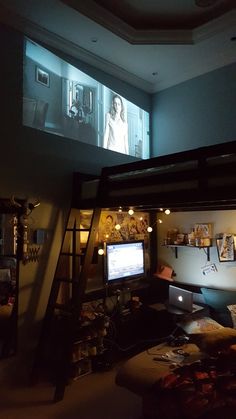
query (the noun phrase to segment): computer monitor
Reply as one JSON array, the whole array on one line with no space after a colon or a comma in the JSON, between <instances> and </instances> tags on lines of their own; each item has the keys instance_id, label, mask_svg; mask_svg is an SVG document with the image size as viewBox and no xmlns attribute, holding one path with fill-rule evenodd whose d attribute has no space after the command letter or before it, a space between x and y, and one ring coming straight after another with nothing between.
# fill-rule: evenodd
<instances>
[{"instance_id":1,"label":"computer monitor","mask_svg":"<svg viewBox=\"0 0 236 419\"><path fill-rule=\"evenodd\" d=\"M120 242L106 243L106 279L108 285L114 284L118 282L123 283L133 280L133 279L144 278L145 274L145 259L144 240L135 240L137 241Z\"/></svg>"}]
</instances>

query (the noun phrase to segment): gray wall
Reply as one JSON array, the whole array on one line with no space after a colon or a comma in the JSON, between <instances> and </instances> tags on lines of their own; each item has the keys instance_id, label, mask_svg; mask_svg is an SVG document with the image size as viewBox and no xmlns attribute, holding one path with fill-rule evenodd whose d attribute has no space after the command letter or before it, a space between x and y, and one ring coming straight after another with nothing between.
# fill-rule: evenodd
<instances>
[{"instance_id":1,"label":"gray wall","mask_svg":"<svg viewBox=\"0 0 236 419\"><path fill-rule=\"evenodd\" d=\"M162 214L157 217L163 220L163 224L157 224L158 240L158 247L157 251L158 259L158 264L163 264L172 267L176 274L175 281L188 284L192 284L220 289L227 289L236 290L236 261L224 262L219 262L219 259L217 250L215 237L223 233L232 234L236 234L236 210L222 210L220 211L206 211L176 212L166 216ZM194 227L197 223L210 224L212 231L212 246L210 249L210 261L207 261L207 256L204 249L200 249L192 247L182 247L178 248L178 258L175 257L174 249L163 246L164 240L167 236L168 230L178 229L179 232L187 234L191 232ZM215 264L216 272L211 272L207 275L203 275L203 268L211 264Z\"/></svg>"},{"instance_id":2,"label":"gray wall","mask_svg":"<svg viewBox=\"0 0 236 419\"><path fill-rule=\"evenodd\" d=\"M76 141L46 133L22 126L22 82L23 74L22 34L0 25L1 65L0 69L2 82L1 95L2 110L0 128L1 138L0 171L5 175L0 178L1 194L8 195L12 193L25 194L33 190L43 196L61 196L65 193L69 195L71 185L72 173L76 171L94 174L99 174L102 167L131 162L138 159ZM117 92L122 87L122 94L127 93L128 97L136 98L137 103L150 111L151 100L149 95L99 71L96 77L103 82L107 80ZM83 64L83 72L88 67L89 72L96 76L96 69Z\"/></svg>"},{"instance_id":3,"label":"gray wall","mask_svg":"<svg viewBox=\"0 0 236 419\"><path fill-rule=\"evenodd\" d=\"M102 167L131 162L138 159L77 141L53 135L22 126L22 88L23 74L22 34L0 25L0 41L1 59L0 74L2 82L1 91L1 109L0 138L1 142L0 165L0 197L7 198L13 196L27 199L31 202L36 199L40 199L41 205L34 210L30 218L30 233L39 228L45 229L48 233L46 242L40 249L39 262L20 265L18 325L18 355L20 361L16 368L13 363L12 369L18 373L23 369L25 374L33 359L35 346L39 337L41 322L44 316L51 285L55 270L65 227L65 223L72 196L72 182L73 172L79 172L95 174L99 175ZM98 71L99 81L103 82L108 81L117 92L121 86L123 97L127 91L127 97L136 99L139 105L150 111L150 96L143 92ZM7 379L11 374L8 370L3 372ZM94 78L97 70L93 69ZM82 71L86 70L85 64Z\"/></svg>"},{"instance_id":4,"label":"gray wall","mask_svg":"<svg viewBox=\"0 0 236 419\"><path fill-rule=\"evenodd\" d=\"M0 134L1 142L0 165L0 183L1 197L9 197L13 195L31 200L37 198L42 204L33 211L31 229L44 228L48 233L48 238L40 251L39 263L32 263L20 266L19 309L19 320L18 324L19 338L19 359L24 358L15 369L13 364L14 375L22 368L26 371L34 355L35 344L38 340L41 322L43 318L56 265L65 226L65 221L71 198L72 174L76 171L99 174L101 167L130 162L137 159L86 144L27 128L22 128L22 38L20 34L0 26L1 64L0 69L2 82L1 91L1 115ZM153 127L155 155L166 154L211 143L232 140L235 135L235 81L234 77L235 65L156 94L153 99L154 122ZM92 77L98 77L99 81L114 89L146 110L150 110L150 96L145 93L84 64L80 67L82 71L88 70ZM8 369L7 376L11 375Z\"/></svg>"},{"instance_id":5,"label":"gray wall","mask_svg":"<svg viewBox=\"0 0 236 419\"><path fill-rule=\"evenodd\" d=\"M152 156L158 156L192 149L204 146L236 140L236 63L231 65L224 67L165 90L153 95L152 124Z\"/></svg>"}]
</instances>

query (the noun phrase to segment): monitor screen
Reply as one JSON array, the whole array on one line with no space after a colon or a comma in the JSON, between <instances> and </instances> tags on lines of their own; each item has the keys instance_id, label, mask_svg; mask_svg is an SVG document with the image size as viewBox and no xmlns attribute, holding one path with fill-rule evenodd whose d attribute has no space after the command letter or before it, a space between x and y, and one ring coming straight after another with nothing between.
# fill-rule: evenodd
<instances>
[{"instance_id":1,"label":"monitor screen","mask_svg":"<svg viewBox=\"0 0 236 419\"><path fill-rule=\"evenodd\" d=\"M33 41L25 37L24 52L23 91L23 125L63 137L70 138L75 140L139 158L145 159L150 157L149 144L149 113L120 95L118 91L109 88L52 52Z\"/></svg>"},{"instance_id":2,"label":"monitor screen","mask_svg":"<svg viewBox=\"0 0 236 419\"><path fill-rule=\"evenodd\" d=\"M120 242L107 243L106 248L106 263L107 283L113 283L113 281L125 281L145 276L144 249L144 243L143 239L138 241Z\"/></svg>"}]
</instances>

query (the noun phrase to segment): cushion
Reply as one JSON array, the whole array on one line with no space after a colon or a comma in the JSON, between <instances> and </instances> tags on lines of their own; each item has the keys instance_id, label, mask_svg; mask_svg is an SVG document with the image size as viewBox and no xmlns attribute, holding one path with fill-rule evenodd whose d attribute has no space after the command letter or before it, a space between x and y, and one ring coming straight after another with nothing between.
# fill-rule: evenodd
<instances>
[{"instance_id":1,"label":"cushion","mask_svg":"<svg viewBox=\"0 0 236 419\"><path fill-rule=\"evenodd\" d=\"M204 333L209 332L223 328L223 326L215 321L215 320L205 316L202 317L199 315L200 316L193 319L185 319L182 321L178 322L178 326L182 328L183 329L185 333L189 334Z\"/></svg>"},{"instance_id":2,"label":"cushion","mask_svg":"<svg viewBox=\"0 0 236 419\"><path fill-rule=\"evenodd\" d=\"M205 302L210 308L210 313L212 318L221 324L226 327L233 327L232 319L230 312L227 307L227 306L232 304L236 304L236 291L226 290L213 289L202 287L201 291L204 297Z\"/></svg>"},{"instance_id":3,"label":"cushion","mask_svg":"<svg viewBox=\"0 0 236 419\"><path fill-rule=\"evenodd\" d=\"M191 341L197 345L200 349L202 351L206 353L214 356L218 354L218 352L228 350L232 345L236 344L236 330L232 328L225 327L210 332L204 333L198 333L194 335L191 335Z\"/></svg>"}]
</instances>

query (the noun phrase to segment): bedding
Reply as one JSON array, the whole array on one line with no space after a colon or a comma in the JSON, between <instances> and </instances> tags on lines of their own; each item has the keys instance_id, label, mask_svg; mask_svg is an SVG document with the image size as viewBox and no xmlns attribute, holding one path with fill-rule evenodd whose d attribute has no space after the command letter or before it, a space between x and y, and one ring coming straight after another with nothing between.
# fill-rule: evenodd
<instances>
[{"instance_id":1,"label":"bedding","mask_svg":"<svg viewBox=\"0 0 236 419\"><path fill-rule=\"evenodd\" d=\"M153 391L156 396L156 402L155 406L156 412L156 418L167 419L195 419L207 416L207 412L214 412L212 417L219 417L214 414L220 408L226 408L234 410L236 407L236 357L229 352L226 354L222 354L216 358L209 357L179 368L164 377L155 384Z\"/></svg>"},{"instance_id":2,"label":"bedding","mask_svg":"<svg viewBox=\"0 0 236 419\"><path fill-rule=\"evenodd\" d=\"M117 384L141 396L143 401L143 410L145 419L222 419L227 408L228 419L234 418L232 411L235 416L236 400L236 329L219 326L216 330L205 331L207 322L200 323L204 332L198 331L189 335L190 339L189 343L180 347L189 355L184 362L175 367L172 363L158 361L154 358L174 349L167 344L161 344L139 354L125 362L117 373L116 380ZM215 322L209 321L209 328L218 327ZM193 326L191 331L196 331ZM197 321L194 319L193 324Z\"/></svg>"},{"instance_id":3,"label":"bedding","mask_svg":"<svg viewBox=\"0 0 236 419\"><path fill-rule=\"evenodd\" d=\"M216 418L214 413L221 409L229 409L229 413L236 408L236 330L231 328L221 327L214 330L192 334L191 339L206 356L194 362L180 366L156 382L153 388L153 392L156 398L155 403L156 414L155 419L196 419L204 417L209 411Z\"/></svg>"},{"instance_id":4,"label":"bedding","mask_svg":"<svg viewBox=\"0 0 236 419\"><path fill-rule=\"evenodd\" d=\"M191 334L190 340L196 344L202 352L208 355L213 356L217 356L219 352L227 350L231 345L236 344L236 329L224 327L210 332L206 332L197 334Z\"/></svg>"},{"instance_id":5,"label":"bedding","mask_svg":"<svg viewBox=\"0 0 236 419\"><path fill-rule=\"evenodd\" d=\"M216 330L221 329L224 327L222 325L218 323L210 317L206 316L202 317L200 316L193 319L189 319L178 322L178 326L182 328L187 335L196 334L210 332Z\"/></svg>"}]
</instances>

